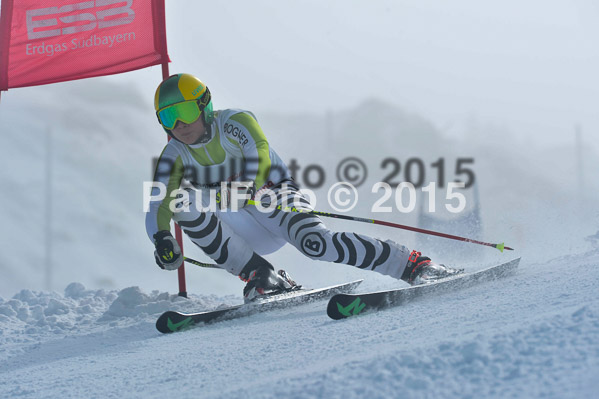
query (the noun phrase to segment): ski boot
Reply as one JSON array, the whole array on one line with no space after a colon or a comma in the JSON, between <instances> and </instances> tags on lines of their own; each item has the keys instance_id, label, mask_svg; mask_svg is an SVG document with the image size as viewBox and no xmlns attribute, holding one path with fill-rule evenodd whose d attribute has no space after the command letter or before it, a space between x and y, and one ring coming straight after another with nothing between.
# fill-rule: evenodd
<instances>
[{"instance_id":1,"label":"ski boot","mask_svg":"<svg viewBox=\"0 0 599 399\"><path fill-rule=\"evenodd\" d=\"M456 269L432 262L430 258L424 256L419 252L413 250L410 255L401 279L412 285L417 285L429 283L438 280L462 273L464 269Z\"/></svg>"},{"instance_id":2,"label":"ski boot","mask_svg":"<svg viewBox=\"0 0 599 399\"><path fill-rule=\"evenodd\" d=\"M254 300L260 297L268 296L299 289L302 287L294 282L290 277L288 273L283 270L279 270L277 274L272 268L265 265L261 265L256 269L250 272L247 280L247 283L243 291L244 299L246 303Z\"/></svg>"}]
</instances>

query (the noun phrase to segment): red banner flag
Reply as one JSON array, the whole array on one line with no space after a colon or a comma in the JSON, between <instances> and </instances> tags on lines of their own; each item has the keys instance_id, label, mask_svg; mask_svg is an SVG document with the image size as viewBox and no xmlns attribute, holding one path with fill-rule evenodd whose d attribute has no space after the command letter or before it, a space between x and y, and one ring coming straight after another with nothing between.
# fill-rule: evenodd
<instances>
[{"instance_id":1,"label":"red banner flag","mask_svg":"<svg viewBox=\"0 0 599 399\"><path fill-rule=\"evenodd\" d=\"M93 0L87 1L67 0L2 0L0 27L0 90L19 87L39 85L125 72L168 62L165 27L164 0Z\"/></svg>"}]
</instances>

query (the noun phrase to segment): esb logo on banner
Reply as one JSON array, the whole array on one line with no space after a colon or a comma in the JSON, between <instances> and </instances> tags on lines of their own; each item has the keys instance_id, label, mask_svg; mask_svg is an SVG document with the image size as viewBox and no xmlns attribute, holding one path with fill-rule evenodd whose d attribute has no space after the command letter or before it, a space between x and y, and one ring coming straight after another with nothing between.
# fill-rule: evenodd
<instances>
[{"instance_id":1,"label":"esb logo on banner","mask_svg":"<svg viewBox=\"0 0 599 399\"><path fill-rule=\"evenodd\" d=\"M27 32L28 40L75 34L96 29L100 30L106 28L133 23L136 14L132 8L133 0L128 0L123 7L123 0L98 0L82 2L58 7L48 7L26 11L27 23ZM39 45L27 44L27 55L38 54L44 54L50 56L58 52L94 46L105 45L111 47L116 43L120 43L129 40L135 40L135 32L128 32L123 34L99 36L95 35L89 38L73 38L69 42L57 43L47 46L43 43ZM42 19L37 17L47 17Z\"/></svg>"}]
</instances>

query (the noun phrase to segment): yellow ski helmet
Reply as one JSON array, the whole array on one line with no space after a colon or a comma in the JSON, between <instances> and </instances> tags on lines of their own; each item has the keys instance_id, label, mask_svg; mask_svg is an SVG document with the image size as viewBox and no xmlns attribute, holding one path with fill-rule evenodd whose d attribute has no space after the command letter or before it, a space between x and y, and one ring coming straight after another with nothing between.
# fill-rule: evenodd
<instances>
[{"instance_id":1,"label":"yellow ski helmet","mask_svg":"<svg viewBox=\"0 0 599 399\"><path fill-rule=\"evenodd\" d=\"M161 83L156 90L154 104L158 120L168 134L171 134L170 130L175 126L177 121L182 121L186 123L191 123L196 121L201 115L206 126L210 126L214 118L213 108L209 89L203 82L191 74L182 73L170 76Z\"/></svg>"}]
</instances>

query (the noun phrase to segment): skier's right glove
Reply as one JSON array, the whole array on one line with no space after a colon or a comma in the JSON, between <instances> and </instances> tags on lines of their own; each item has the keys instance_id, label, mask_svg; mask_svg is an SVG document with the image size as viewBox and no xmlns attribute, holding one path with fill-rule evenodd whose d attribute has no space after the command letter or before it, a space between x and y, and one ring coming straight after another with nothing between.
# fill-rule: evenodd
<instances>
[{"instance_id":1,"label":"skier's right glove","mask_svg":"<svg viewBox=\"0 0 599 399\"><path fill-rule=\"evenodd\" d=\"M159 267L166 270L176 270L183 264L183 258L179 244L168 230L163 230L158 232L153 236L156 249L154 253L156 262Z\"/></svg>"}]
</instances>

